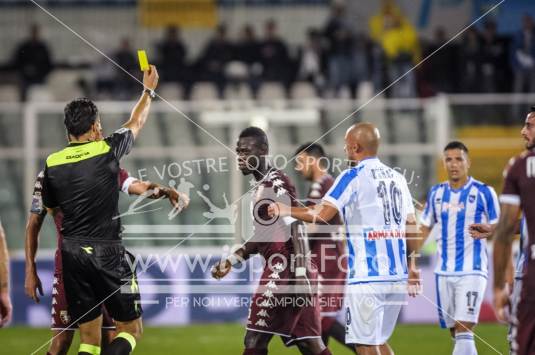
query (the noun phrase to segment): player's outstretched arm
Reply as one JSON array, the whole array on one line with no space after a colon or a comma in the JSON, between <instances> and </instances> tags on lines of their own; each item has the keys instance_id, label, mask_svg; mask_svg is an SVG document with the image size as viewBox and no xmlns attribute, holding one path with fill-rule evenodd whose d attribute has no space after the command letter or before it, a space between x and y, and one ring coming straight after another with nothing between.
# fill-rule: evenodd
<instances>
[{"instance_id":1,"label":"player's outstretched arm","mask_svg":"<svg viewBox=\"0 0 535 355\"><path fill-rule=\"evenodd\" d=\"M179 212L183 210L188 207L190 201L189 196L183 193L177 191L173 188L160 185L149 181L145 181L135 180L129 185L128 189L128 193L132 195L145 195L149 198L154 199L167 198L175 209Z\"/></svg>"},{"instance_id":2,"label":"player's outstretched arm","mask_svg":"<svg viewBox=\"0 0 535 355\"><path fill-rule=\"evenodd\" d=\"M38 247L39 237L39 233L46 214L41 214L31 213L26 226L25 245L25 294L37 303L40 301L38 293L42 296L44 295L41 282L38 276L35 260Z\"/></svg>"},{"instance_id":3,"label":"player's outstretched arm","mask_svg":"<svg viewBox=\"0 0 535 355\"><path fill-rule=\"evenodd\" d=\"M416 226L417 230L415 237L414 235L414 238L415 242L414 246L416 247L415 251L419 252L427 240L431 232L432 228L421 224Z\"/></svg>"},{"instance_id":4,"label":"player's outstretched arm","mask_svg":"<svg viewBox=\"0 0 535 355\"><path fill-rule=\"evenodd\" d=\"M213 265L211 269L212 277L219 280L227 275L231 270L233 266L239 263L243 262L249 258L254 252L252 243L247 242L236 250L229 256L225 259L221 260L214 265Z\"/></svg>"},{"instance_id":5,"label":"player's outstretched arm","mask_svg":"<svg viewBox=\"0 0 535 355\"><path fill-rule=\"evenodd\" d=\"M12 312L12 307L10 298L9 293L9 258L5 234L2 226L0 223L0 328L7 324L11 320Z\"/></svg>"},{"instance_id":6,"label":"player's outstretched arm","mask_svg":"<svg viewBox=\"0 0 535 355\"><path fill-rule=\"evenodd\" d=\"M420 246L421 238L418 232L418 226L414 214L410 214L407 216L406 227L407 259L408 271L409 271L408 280L408 286L409 295L413 297L421 292L421 279L419 270L416 263Z\"/></svg>"},{"instance_id":7,"label":"player's outstretched arm","mask_svg":"<svg viewBox=\"0 0 535 355\"><path fill-rule=\"evenodd\" d=\"M508 266L511 262L512 244L512 240L511 236L514 232L521 212L519 205L506 204L504 202L501 206L501 212L499 222L493 235L494 241L493 257L494 273L494 302L496 314L499 320L506 321L506 309L509 303L509 293L506 286L506 279L505 274Z\"/></svg>"},{"instance_id":8,"label":"player's outstretched arm","mask_svg":"<svg viewBox=\"0 0 535 355\"><path fill-rule=\"evenodd\" d=\"M328 202L324 202L310 207L292 207L277 202L269 205L268 210L268 215L271 217L278 216L283 217L290 216L300 221L311 223L326 223L332 219L338 212L337 208Z\"/></svg>"},{"instance_id":9,"label":"player's outstretched arm","mask_svg":"<svg viewBox=\"0 0 535 355\"><path fill-rule=\"evenodd\" d=\"M134 108L131 114L129 121L125 123L123 127L127 128L131 130L135 139L144 125L147 119L152 99L150 93L146 90L153 91L157 86L159 78L158 73L155 66L151 65L149 70L144 71L143 80L144 89L143 93L141 97Z\"/></svg>"}]
</instances>

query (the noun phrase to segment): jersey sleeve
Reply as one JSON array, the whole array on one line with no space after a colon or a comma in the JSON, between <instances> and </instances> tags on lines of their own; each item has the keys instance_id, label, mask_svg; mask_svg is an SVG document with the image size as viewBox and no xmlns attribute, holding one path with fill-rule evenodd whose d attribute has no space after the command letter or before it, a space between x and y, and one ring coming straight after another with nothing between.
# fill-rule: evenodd
<instances>
[{"instance_id":1,"label":"jersey sleeve","mask_svg":"<svg viewBox=\"0 0 535 355\"><path fill-rule=\"evenodd\" d=\"M506 169L504 173L505 178L504 187L500 196L500 202L506 204L515 205L520 206L520 198L519 179L521 166L523 159L516 159Z\"/></svg>"},{"instance_id":2,"label":"jersey sleeve","mask_svg":"<svg viewBox=\"0 0 535 355\"><path fill-rule=\"evenodd\" d=\"M434 226L435 220L433 205L434 202L433 202L436 189L431 189L431 190L428 195L424 209L420 217L420 223L424 226L430 228Z\"/></svg>"},{"instance_id":3,"label":"jersey sleeve","mask_svg":"<svg viewBox=\"0 0 535 355\"><path fill-rule=\"evenodd\" d=\"M42 198L43 187L44 171L41 171L38 175L35 183L32 195L32 201L30 211L30 213L39 215L43 216L47 213L46 209L43 203L43 196Z\"/></svg>"},{"instance_id":4,"label":"jersey sleeve","mask_svg":"<svg viewBox=\"0 0 535 355\"><path fill-rule=\"evenodd\" d=\"M276 173L270 181L265 185L268 191L271 189L274 195L273 198L275 201L283 203L287 205L296 206L295 193L294 187L290 184L288 178L280 173ZM290 225L297 220L290 216L286 216L282 218L282 222L286 225Z\"/></svg>"},{"instance_id":5,"label":"jersey sleeve","mask_svg":"<svg viewBox=\"0 0 535 355\"><path fill-rule=\"evenodd\" d=\"M337 177L335 181L331 187L327 192L323 198L323 200L332 204L337 208L339 212L342 212L343 208L348 204L351 197L355 191L356 187L354 182L358 174L358 169L354 168L345 171Z\"/></svg>"},{"instance_id":6,"label":"jersey sleeve","mask_svg":"<svg viewBox=\"0 0 535 355\"><path fill-rule=\"evenodd\" d=\"M488 219L488 223L493 224L497 223L499 218L500 209L497 195L494 189L489 186L485 186L485 189L483 190L483 194L485 202L487 219Z\"/></svg>"},{"instance_id":7,"label":"jersey sleeve","mask_svg":"<svg viewBox=\"0 0 535 355\"><path fill-rule=\"evenodd\" d=\"M131 130L123 127L116 131L110 136L105 139L105 140L110 146L116 158L119 160L130 152L134 142L134 138L133 134Z\"/></svg>"},{"instance_id":8,"label":"jersey sleeve","mask_svg":"<svg viewBox=\"0 0 535 355\"><path fill-rule=\"evenodd\" d=\"M45 167L43 176L42 185L42 202L44 207L47 208L55 208L59 205L50 184L48 176L48 171L46 167Z\"/></svg>"},{"instance_id":9,"label":"jersey sleeve","mask_svg":"<svg viewBox=\"0 0 535 355\"><path fill-rule=\"evenodd\" d=\"M129 188L132 183L137 180L135 178L130 176L128 172L124 169L121 168L119 172L119 185L122 192L126 194L129 194Z\"/></svg>"}]
</instances>

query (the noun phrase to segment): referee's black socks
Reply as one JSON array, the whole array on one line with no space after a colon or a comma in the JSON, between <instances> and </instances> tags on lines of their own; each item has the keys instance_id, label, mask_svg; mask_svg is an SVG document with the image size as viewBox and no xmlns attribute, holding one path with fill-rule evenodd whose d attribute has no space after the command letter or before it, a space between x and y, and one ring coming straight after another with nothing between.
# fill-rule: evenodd
<instances>
[{"instance_id":1,"label":"referee's black socks","mask_svg":"<svg viewBox=\"0 0 535 355\"><path fill-rule=\"evenodd\" d=\"M131 353L135 349L136 345L136 341L134 337L130 334L125 332L120 332L104 351L102 354L105 355L127 355Z\"/></svg>"}]
</instances>

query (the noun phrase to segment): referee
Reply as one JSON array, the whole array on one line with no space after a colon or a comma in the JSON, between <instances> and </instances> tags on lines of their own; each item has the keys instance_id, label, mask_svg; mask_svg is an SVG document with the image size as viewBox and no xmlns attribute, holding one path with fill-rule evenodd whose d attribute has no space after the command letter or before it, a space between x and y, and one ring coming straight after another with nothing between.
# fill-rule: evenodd
<instances>
[{"instance_id":1,"label":"referee","mask_svg":"<svg viewBox=\"0 0 535 355\"><path fill-rule=\"evenodd\" d=\"M125 125L104 140L99 139L101 128L99 112L94 103L87 99L77 99L67 104L64 111L64 123L67 131L69 143L67 147L47 157L44 173L42 197L44 205L49 209L60 208L63 214L62 231L64 238L61 248L65 290L72 320L79 323L81 341L78 354L88 355L100 354L102 314L102 301L116 323L117 335L104 354L128 354L133 351L142 332L140 298L135 271L131 269L126 259L128 254L121 242L121 224L118 211L119 188L118 184L119 162L122 157L129 153L136 138L146 121L159 77L155 67L151 65L150 70L144 72L143 81L144 91Z\"/></svg>"}]
</instances>

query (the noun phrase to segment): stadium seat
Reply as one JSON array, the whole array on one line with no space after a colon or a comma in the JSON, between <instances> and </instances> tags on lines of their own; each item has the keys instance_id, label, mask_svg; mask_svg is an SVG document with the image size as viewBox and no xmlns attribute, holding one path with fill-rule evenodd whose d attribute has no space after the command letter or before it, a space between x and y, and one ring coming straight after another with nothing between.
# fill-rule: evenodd
<instances>
[{"instance_id":1,"label":"stadium seat","mask_svg":"<svg viewBox=\"0 0 535 355\"><path fill-rule=\"evenodd\" d=\"M194 85L191 98L194 101L218 100L217 92L215 87L212 83L208 82L199 82Z\"/></svg>"},{"instance_id":2,"label":"stadium seat","mask_svg":"<svg viewBox=\"0 0 535 355\"><path fill-rule=\"evenodd\" d=\"M247 66L243 62L237 61L230 61L225 67L224 71L227 78L232 81L234 80L237 81L242 81L247 79L249 74L249 72Z\"/></svg>"},{"instance_id":3,"label":"stadium seat","mask_svg":"<svg viewBox=\"0 0 535 355\"><path fill-rule=\"evenodd\" d=\"M74 97L79 97L83 96L83 94L78 84L78 83L81 78L83 73L81 71L71 70L67 70L57 69L50 73L50 75L48 76L46 85L52 96L55 100L60 101L65 101L70 100Z\"/></svg>"},{"instance_id":4,"label":"stadium seat","mask_svg":"<svg viewBox=\"0 0 535 355\"><path fill-rule=\"evenodd\" d=\"M183 97L183 90L181 86L177 83L171 83L167 82L169 83L163 83L158 87L157 92L158 94L166 100L169 101L181 100Z\"/></svg>"},{"instance_id":5,"label":"stadium seat","mask_svg":"<svg viewBox=\"0 0 535 355\"><path fill-rule=\"evenodd\" d=\"M315 87L311 83L307 82L298 82L293 85L291 96L292 98L297 100L301 99L305 99L316 98L317 96Z\"/></svg>"},{"instance_id":6,"label":"stadium seat","mask_svg":"<svg viewBox=\"0 0 535 355\"><path fill-rule=\"evenodd\" d=\"M372 97L373 97L375 93L373 83L370 81L364 81L362 82L361 82L358 88L357 97L362 100L368 100Z\"/></svg>"},{"instance_id":7,"label":"stadium seat","mask_svg":"<svg viewBox=\"0 0 535 355\"><path fill-rule=\"evenodd\" d=\"M285 95L284 90L281 84L277 83L268 83L270 82L262 84L261 88L260 88L258 97L260 101L280 100L285 99Z\"/></svg>"},{"instance_id":8,"label":"stadium seat","mask_svg":"<svg viewBox=\"0 0 535 355\"><path fill-rule=\"evenodd\" d=\"M47 86L48 85L33 85L29 88L28 93L27 100L30 102L48 102L53 101L53 97L52 94Z\"/></svg>"},{"instance_id":9,"label":"stadium seat","mask_svg":"<svg viewBox=\"0 0 535 355\"><path fill-rule=\"evenodd\" d=\"M252 94L250 89L247 84L241 83L237 83L235 84L230 84L226 86L224 97L225 95L225 99L230 100L251 100L252 98Z\"/></svg>"}]
</instances>

